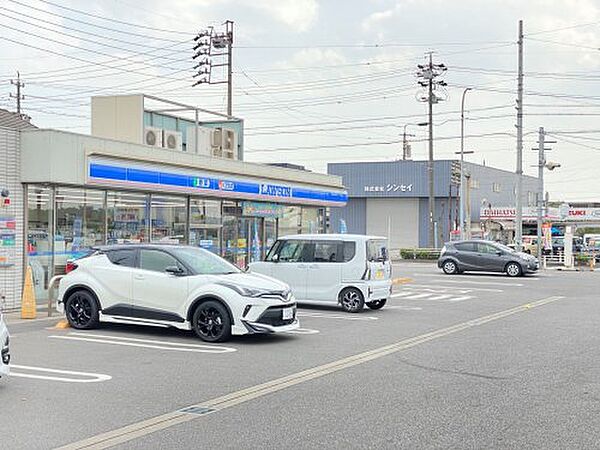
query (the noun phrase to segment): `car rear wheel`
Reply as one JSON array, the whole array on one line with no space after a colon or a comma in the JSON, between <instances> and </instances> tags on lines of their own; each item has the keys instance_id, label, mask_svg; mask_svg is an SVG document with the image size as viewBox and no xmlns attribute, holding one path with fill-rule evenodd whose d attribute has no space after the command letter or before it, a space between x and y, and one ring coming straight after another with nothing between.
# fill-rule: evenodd
<instances>
[{"instance_id":1,"label":"car rear wheel","mask_svg":"<svg viewBox=\"0 0 600 450\"><path fill-rule=\"evenodd\" d=\"M514 262L508 263L505 270L508 276L513 277L517 277L522 275L522 269L520 265Z\"/></svg>"},{"instance_id":2,"label":"car rear wheel","mask_svg":"<svg viewBox=\"0 0 600 450\"><path fill-rule=\"evenodd\" d=\"M360 312L363 308L365 303L361 291L355 288L345 288L340 295L340 302L342 307L344 311L352 313Z\"/></svg>"},{"instance_id":3,"label":"car rear wheel","mask_svg":"<svg viewBox=\"0 0 600 450\"><path fill-rule=\"evenodd\" d=\"M373 310L377 310L383 308L387 301L387 299L383 299L381 300L377 300L369 302L366 303L369 308Z\"/></svg>"},{"instance_id":4,"label":"car rear wheel","mask_svg":"<svg viewBox=\"0 0 600 450\"><path fill-rule=\"evenodd\" d=\"M216 301L206 301L199 305L194 312L192 319L192 327L199 338L208 342L222 342L228 340L231 336L231 321L227 309L220 303Z\"/></svg>"},{"instance_id":5,"label":"car rear wheel","mask_svg":"<svg viewBox=\"0 0 600 450\"><path fill-rule=\"evenodd\" d=\"M442 265L442 269L445 274L449 274L450 275L459 273L458 267L456 263L454 261L450 260L446 260Z\"/></svg>"},{"instance_id":6,"label":"car rear wheel","mask_svg":"<svg viewBox=\"0 0 600 450\"><path fill-rule=\"evenodd\" d=\"M69 295L69 296L65 303L65 310L67 319L71 327L77 329L89 329L96 328L99 322L99 318L98 305L95 298L87 291L83 290L78 290Z\"/></svg>"}]
</instances>

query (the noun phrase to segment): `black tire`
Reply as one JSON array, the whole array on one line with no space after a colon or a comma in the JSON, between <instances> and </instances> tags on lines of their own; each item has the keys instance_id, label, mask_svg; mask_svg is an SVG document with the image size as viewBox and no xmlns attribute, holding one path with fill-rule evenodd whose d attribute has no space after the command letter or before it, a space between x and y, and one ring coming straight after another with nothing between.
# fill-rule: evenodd
<instances>
[{"instance_id":1,"label":"black tire","mask_svg":"<svg viewBox=\"0 0 600 450\"><path fill-rule=\"evenodd\" d=\"M447 259L449 260L445 260L442 264L442 269L445 274L449 275L458 274L459 270L457 265L453 260Z\"/></svg>"},{"instance_id":2,"label":"black tire","mask_svg":"<svg viewBox=\"0 0 600 450\"><path fill-rule=\"evenodd\" d=\"M231 338L231 319L227 310L220 302L211 300L202 303L197 306L192 317L192 328L200 339L207 342L223 342Z\"/></svg>"},{"instance_id":3,"label":"black tire","mask_svg":"<svg viewBox=\"0 0 600 450\"><path fill-rule=\"evenodd\" d=\"M77 329L92 329L97 327L99 323L99 310L97 301L91 293L85 290L77 290L69 295L65 303L65 311L66 317L71 327Z\"/></svg>"},{"instance_id":4,"label":"black tire","mask_svg":"<svg viewBox=\"0 0 600 450\"><path fill-rule=\"evenodd\" d=\"M344 311L351 313L357 313L361 311L364 307L364 298L362 293L359 289L355 288L345 288L340 294L340 303Z\"/></svg>"},{"instance_id":5,"label":"black tire","mask_svg":"<svg viewBox=\"0 0 600 450\"><path fill-rule=\"evenodd\" d=\"M383 299L381 300L377 300L369 302L366 303L366 304L370 309L375 310L381 309L387 303L387 299Z\"/></svg>"},{"instance_id":6,"label":"black tire","mask_svg":"<svg viewBox=\"0 0 600 450\"><path fill-rule=\"evenodd\" d=\"M523 271L521 265L515 262L510 262L506 265L505 270L506 274L510 277L518 277L523 275Z\"/></svg>"}]
</instances>

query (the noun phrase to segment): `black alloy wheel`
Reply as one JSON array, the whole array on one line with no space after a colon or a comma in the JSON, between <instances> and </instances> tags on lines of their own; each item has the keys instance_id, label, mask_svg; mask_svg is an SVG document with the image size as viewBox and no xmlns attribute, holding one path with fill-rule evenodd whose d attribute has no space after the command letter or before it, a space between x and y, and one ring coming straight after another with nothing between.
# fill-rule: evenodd
<instances>
[{"instance_id":1,"label":"black alloy wheel","mask_svg":"<svg viewBox=\"0 0 600 450\"><path fill-rule=\"evenodd\" d=\"M363 296L361 291L355 288L345 288L340 295L340 302L342 307L344 311L352 313L356 313L362 311L365 303Z\"/></svg>"},{"instance_id":2,"label":"black alloy wheel","mask_svg":"<svg viewBox=\"0 0 600 450\"><path fill-rule=\"evenodd\" d=\"M375 310L381 309L387 303L387 299L383 299L381 300L375 300L367 303L367 305L370 309Z\"/></svg>"},{"instance_id":3,"label":"black alloy wheel","mask_svg":"<svg viewBox=\"0 0 600 450\"><path fill-rule=\"evenodd\" d=\"M206 301L199 305L196 309L193 315L192 322L193 329L200 339L209 342L222 342L228 340L231 336L231 320L228 312L222 304L216 301Z\"/></svg>"},{"instance_id":4,"label":"black alloy wheel","mask_svg":"<svg viewBox=\"0 0 600 450\"><path fill-rule=\"evenodd\" d=\"M67 319L71 327L78 329L89 329L96 328L99 322L98 304L93 296L88 292L84 290L79 290L72 293L68 298L65 304L65 310Z\"/></svg>"}]
</instances>

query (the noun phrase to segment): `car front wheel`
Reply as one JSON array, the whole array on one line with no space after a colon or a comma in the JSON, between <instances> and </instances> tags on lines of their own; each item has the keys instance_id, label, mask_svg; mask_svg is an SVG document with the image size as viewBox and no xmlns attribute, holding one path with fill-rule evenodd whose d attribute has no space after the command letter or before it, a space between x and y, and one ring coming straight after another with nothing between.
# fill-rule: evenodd
<instances>
[{"instance_id":1,"label":"car front wheel","mask_svg":"<svg viewBox=\"0 0 600 450\"><path fill-rule=\"evenodd\" d=\"M71 327L77 329L91 329L97 327L99 320L98 304L93 296L88 291L82 290L78 290L70 294L65 303L65 311L67 319Z\"/></svg>"},{"instance_id":2,"label":"car front wheel","mask_svg":"<svg viewBox=\"0 0 600 450\"><path fill-rule=\"evenodd\" d=\"M344 311L352 313L356 313L361 311L364 306L364 299L361 291L355 288L346 288L340 295L340 302L342 307Z\"/></svg>"},{"instance_id":3,"label":"car front wheel","mask_svg":"<svg viewBox=\"0 0 600 450\"><path fill-rule=\"evenodd\" d=\"M222 304L216 301L206 301L198 306L195 311L192 318L192 326L196 334L203 340L209 342L222 342L228 340L231 336L231 320L228 312Z\"/></svg>"},{"instance_id":4,"label":"car front wheel","mask_svg":"<svg viewBox=\"0 0 600 450\"><path fill-rule=\"evenodd\" d=\"M369 302L367 304L368 307L373 310L377 310L383 308L387 301L386 299L381 299L383 300L377 300Z\"/></svg>"},{"instance_id":5,"label":"car front wheel","mask_svg":"<svg viewBox=\"0 0 600 450\"><path fill-rule=\"evenodd\" d=\"M522 275L522 269L520 265L514 262L512 262L506 265L506 272L508 276L513 277L517 277Z\"/></svg>"},{"instance_id":6,"label":"car front wheel","mask_svg":"<svg viewBox=\"0 0 600 450\"><path fill-rule=\"evenodd\" d=\"M443 263L442 268L443 272L450 275L452 274L456 274L459 272L457 264L453 261L452 260L448 260Z\"/></svg>"}]
</instances>

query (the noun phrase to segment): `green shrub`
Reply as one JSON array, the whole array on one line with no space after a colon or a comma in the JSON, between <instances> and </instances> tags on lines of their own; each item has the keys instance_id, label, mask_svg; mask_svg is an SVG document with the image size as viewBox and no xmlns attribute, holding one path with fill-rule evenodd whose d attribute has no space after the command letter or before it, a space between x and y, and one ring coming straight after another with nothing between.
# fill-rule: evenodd
<instances>
[{"instance_id":1,"label":"green shrub","mask_svg":"<svg viewBox=\"0 0 600 450\"><path fill-rule=\"evenodd\" d=\"M400 250L400 255L402 259L425 260L435 260L439 259L440 251L436 249L414 248L414 249L405 248Z\"/></svg>"}]
</instances>

